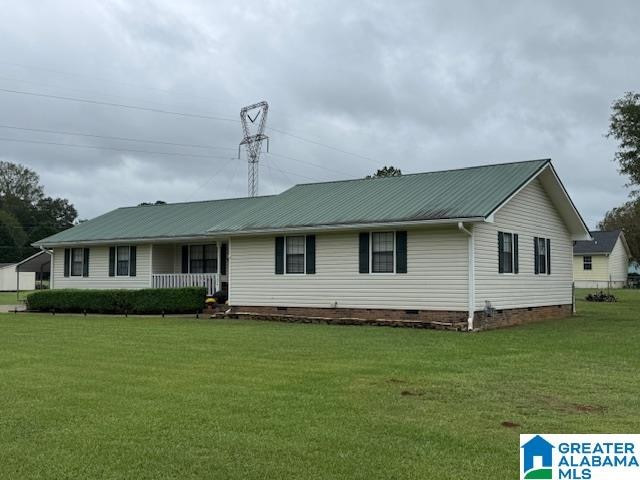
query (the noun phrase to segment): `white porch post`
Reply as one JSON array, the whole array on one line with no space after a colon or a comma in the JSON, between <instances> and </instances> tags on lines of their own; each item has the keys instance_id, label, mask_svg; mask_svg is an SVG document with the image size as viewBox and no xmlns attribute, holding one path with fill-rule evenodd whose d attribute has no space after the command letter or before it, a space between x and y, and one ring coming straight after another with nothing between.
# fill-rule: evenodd
<instances>
[{"instance_id":1,"label":"white porch post","mask_svg":"<svg viewBox=\"0 0 640 480\"><path fill-rule=\"evenodd\" d=\"M221 261L222 263L221 254L221 243L220 241L216 241L217 255L217 274L215 280L215 284L214 288L216 292L220 290L220 286L221 282L220 280L221 270Z\"/></svg>"},{"instance_id":2,"label":"white porch post","mask_svg":"<svg viewBox=\"0 0 640 480\"><path fill-rule=\"evenodd\" d=\"M149 287L153 289L153 244L150 244L149 251Z\"/></svg>"}]
</instances>

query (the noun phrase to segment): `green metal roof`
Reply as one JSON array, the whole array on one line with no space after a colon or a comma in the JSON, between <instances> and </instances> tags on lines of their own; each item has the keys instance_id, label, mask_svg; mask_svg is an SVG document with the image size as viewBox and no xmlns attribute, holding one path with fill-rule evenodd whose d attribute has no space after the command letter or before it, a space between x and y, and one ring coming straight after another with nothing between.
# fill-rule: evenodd
<instances>
[{"instance_id":1,"label":"green metal roof","mask_svg":"<svg viewBox=\"0 0 640 480\"><path fill-rule=\"evenodd\" d=\"M472 167L462 169L403 175L399 177L351 180L297 185L276 196L120 208L40 241L36 245L51 245L81 241L185 237L219 233L229 234L256 231L393 222L403 222L487 217L518 189L550 162L548 159Z\"/></svg>"},{"instance_id":2,"label":"green metal roof","mask_svg":"<svg viewBox=\"0 0 640 480\"><path fill-rule=\"evenodd\" d=\"M273 230L319 226L381 223L487 217L506 199L546 165L550 160L536 160L523 162L490 165L443 171L404 175L396 177L351 180L297 185L274 197L259 208L239 215L225 218L210 229L209 233Z\"/></svg>"},{"instance_id":3,"label":"green metal roof","mask_svg":"<svg viewBox=\"0 0 640 480\"><path fill-rule=\"evenodd\" d=\"M209 228L228 217L234 216L242 212L248 212L253 208L269 200L271 197L266 197L227 199L209 201L127 207L117 209L39 241L35 245L52 245L82 241L121 240L155 238L186 237L206 235Z\"/></svg>"}]
</instances>

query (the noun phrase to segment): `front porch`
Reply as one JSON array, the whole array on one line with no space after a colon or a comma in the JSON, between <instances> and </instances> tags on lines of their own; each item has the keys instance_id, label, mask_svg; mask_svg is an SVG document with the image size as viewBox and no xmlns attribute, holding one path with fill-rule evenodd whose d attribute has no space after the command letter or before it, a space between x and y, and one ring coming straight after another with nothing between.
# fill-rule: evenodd
<instances>
[{"instance_id":1,"label":"front porch","mask_svg":"<svg viewBox=\"0 0 640 480\"><path fill-rule=\"evenodd\" d=\"M203 242L193 242L181 244L152 244L151 249L151 275L150 282L152 288L206 287L208 296L222 290L228 290L228 276L227 272L228 258L228 245L226 241L209 241Z\"/></svg>"}]
</instances>

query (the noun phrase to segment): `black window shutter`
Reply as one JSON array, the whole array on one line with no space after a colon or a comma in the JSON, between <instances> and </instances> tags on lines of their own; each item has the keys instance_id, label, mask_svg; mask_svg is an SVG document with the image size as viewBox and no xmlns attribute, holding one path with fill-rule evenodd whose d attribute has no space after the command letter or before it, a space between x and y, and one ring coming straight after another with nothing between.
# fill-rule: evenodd
<instances>
[{"instance_id":1,"label":"black window shutter","mask_svg":"<svg viewBox=\"0 0 640 480\"><path fill-rule=\"evenodd\" d=\"M316 274L316 235L306 235L306 274Z\"/></svg>"},{"instance_id":2,"label":"black window shutter","mask_svg":"<svg viewBox=\"0 0 640 480\"><path fill-rule=\"evenodd\" d=\"M280 236L275 238L275 274L284 274L284 237Z\"/></svg>"},{"instance_id":3,"label":"black window shutter","mask_svg":"<svg viewBox=\"0 0 640 480\"><path fill-rule=\"evenodd\" d=\"M187 245L183 245L182 247L181 260L181 269L182 273L189 273L189 246Z\"/></svg>"},{"instance_id":4,"label":"black window shutter","mask_svg":"<svg viewBox=\"0 0 640 480\"><path fill-rule=\"evenodd\" d=\"M539 274L539 252L538 237L534 237L533 242L534 240L534 272L535 274Z\"/></svg>"},{"instance_id":5,"label":"black window shutter","mask_svg":"<svg viewBox=\"0 0 640 480\"><path fill-rule=\"evenodd\" d=\"M220 263L220 271L221 275L226 275L227 273L227 258L228 246L226 243L222 243L221 246L220 252L221 258L219 259Z\"/></svg>"},{"instance_id":6,"label":"black window shutter","mask_svg":"<svg viewBox=\"0 0 640 480\"><path fill-rule=\"evenodd\" d=\"M519 273L519 255L518 238L518 234L513 234L513 271L514 275Z\"/></svg>"},{"instance_id":7,"label":"black window shutter","mask_svg":"<svg viewBox=\"0 0 640 480\"><path fill-rule=\"evenodd\" d=\"M88 277L89 275L89 263L90 249L88 248L84 248L83 255L83 277Z\"/></svg>"},{"instance_id":8,"label":"black window shutter","mask_svg":"<svg viewBox=\"0 0 640 480\"><path fill-rule=\"evenodd\" d=\"M396 231L396 273L407 273L407 231Z\"/></svg>"},{"instance_id":9,"label":"black window shutter","mask_svg":"<svg viewBox=\"0 0 640 480\"><path fill-rule=\"evenodd\" d=\"M546 248L547 256L546 261L547 259L547 274L551 274L551 252L550 239L546 239Z\"/></svg>"},{"instance_id":10,"label":"black window shutter","mask_svg":"<svg viewBox=\"0 0 640 480\"><path fill-rule=\"evenodd\" d=\"M503 232L498 232L498 267L499 273L504 273L504 236Z\"/></svg>"},{"instance_id":11,"label":"black window shutter","mask_svg":"<svg viewBox=\"0 0 640 480\"><path fill-rule=\"evenodd\" d=\"M130 261L129 270L129 276L136 276L137 256L137 247L135 246L130 246L129 251L129 257Z\"/></svg>"},{"instance_id":12,"label":"black window shutter","mask_svg":"<svg viewBox=\"0 0 640 480\"><path fill-rule=\"evenodd\" d=\"M369 233L365 232L361 232L359 235L359 273L369 273Z\"/></svg>"},{"instance_id":13,"label":"black window shutter","mask_svg":"<svg viewBox=\"0 0 640 480\"><path fill-rule=\"evenodd\" d=\"M115 266L116 248L114 247L110 247L109 250L109 276L115 276Z\"/></svg>"},{"instance_id":14,"label":"black window shutter","mask_svg":"<svg viewBox=\"0 0 640 480\"><path fill-rule=\"evenodd\" d=\"M71 253L70 249L66 248L65 250L64 248L64 277L69 277L70 273L70 265Z\"/></svg>"}]
</instances>

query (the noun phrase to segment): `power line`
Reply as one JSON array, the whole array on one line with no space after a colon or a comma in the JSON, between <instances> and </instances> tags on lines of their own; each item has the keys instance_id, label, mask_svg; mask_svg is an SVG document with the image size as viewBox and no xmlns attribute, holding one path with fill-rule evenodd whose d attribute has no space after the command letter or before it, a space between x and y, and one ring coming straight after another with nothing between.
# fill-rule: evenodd
<instances>
[{"instance_id":1,"label":"power line","mask_svg":"<svg viewBox=\"0 0 640 480\"><path fill-rule=\"evenodd\" d=\"M161 155L198 158L215 159L227 159L230 157L215 156L196 154L190 154L175 152L166 152L137 149L128 149L113 147L89 145L66 143L19 139L0 137L0 141L48 145L68 147L79 148L85 148L101 150L108 150L126 152L140 153Z\"/></svg>"},{"instance_id":2,"label":"power line","mask_svg":"<svg viewBox=\"0 0 640 480\"><path fill-rule=\"evenodd\" d=\"M323 169L330 172L335 173L342 175L347 175L345 172L340 171L327 167L323 165L303 160L293 157L277 153L269 152L265 152L267 155L274 156L285 159L287 159L308 165Z\"/></svg>"},{"instance_id":3,"label":"power line","mask_svg":"<svg viewBox=\"0 0 640 480\"><path fill-rule=\"evenodd\" d=\"M275 132L294 138L298 140L313 144L344 154L356 157L370 161L376 161L370 157L355 153L351 152L326 144L291 133L273 127L269 127L268 129Z\"/></svg>"},{"instance_id":4,"label":"power line","mask_svg":"<svg viewBox=\"0 0 640 480\"><path fill-rule=\"evenodd\" d=\"M212 115L184 112L120 103L95 100L91 99L41 93L28 91L0 88L0 92L60 100L97 105L115 107L170 115L236 123L240 123L238 119ZM370 157L355 153L295 134L273 127L268 127L269 130L285 135L298 140L326 148L336 152L370 161L376 161Z\"/></svg>"},{"instance_id":5,"label":"power line","mask_svg":"<svg viewBox=\"0 0 640 480\"><path fill-rule=\"evenodd\" d=\"M0 128L6 129L46 133L67 135L115 140L165 145L184 147L207 149L223 149L236 151L236 147L226 147L210 145L194 144L181 143L162 141L147 139L141 139L129 137L113 136L102 135L86 133L36 128L22 127L11 125L0 125Z\"/></svg>"},{"instance_id":6,"label":"power line","mask_svg":"<svg viewBox=\"0 0 640 480\"><path fill-rule=\"evenodd\" d=\"M18 90L0 88L0 92L38 97L92 104L106 106L123 108L150 112L194 118L239 123L239 120L227 117L181 112L156 108L146 107L121 103L109 102L95 100L82 98L48 94Z\"/></svg>"},{"instance_id":7,"label":"power line","mask_svg":"<svg viewBox=\"0 0 640 480\"><path fill-rule=\"evenodd\" d=\"M44 71L54 73L65 76L82 78L103 81L101 82L131 87L140 88L147 90L154 90L168 94L183 93L187 93L186 91L180 90L173 90L160 88L147 85L136 84L131 82L124 82L110 79L98 76L66 71L38 66L22 64L13 62L0 61L0 64L27 69ZM191 92L188 92L189 97L190 96L195 99L200 99L209 102L215 99L203 96L195 95Z\"/></svg>"}]
</instances>

